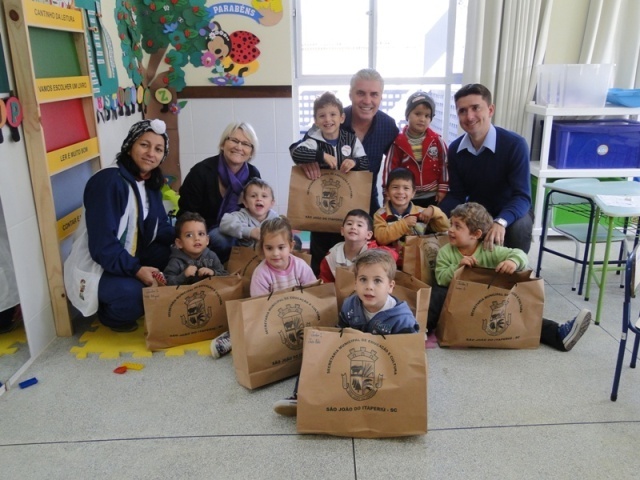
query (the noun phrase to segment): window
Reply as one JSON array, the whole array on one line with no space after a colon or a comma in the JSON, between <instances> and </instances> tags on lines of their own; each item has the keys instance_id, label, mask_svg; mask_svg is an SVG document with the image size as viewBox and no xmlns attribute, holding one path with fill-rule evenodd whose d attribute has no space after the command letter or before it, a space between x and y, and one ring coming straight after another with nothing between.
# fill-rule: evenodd
<instances>
[{"instance_id":1,"label":"window","mask_svg":"<svg viewBox=\"0 0 640 480\"><path fill-rule=\"evenodd\" d=\"M295 0L295 85L297 89L300 133L307 131L313 120L313 102L318 95L327 90L335 92L345 105L349 105L349 84L351 76L360 68L371 67L379 71L386 81L381 109L393 117L401 128L405 124L404 111L407 97L416 90L424 90L432 95L436 103L436 114L431 127L442 134L448 142L458 137L458 124L455 108L452 104L452 93L460 86L463 64L468 0L325 0L318 2Z\"/></svg>"}]
</instances>

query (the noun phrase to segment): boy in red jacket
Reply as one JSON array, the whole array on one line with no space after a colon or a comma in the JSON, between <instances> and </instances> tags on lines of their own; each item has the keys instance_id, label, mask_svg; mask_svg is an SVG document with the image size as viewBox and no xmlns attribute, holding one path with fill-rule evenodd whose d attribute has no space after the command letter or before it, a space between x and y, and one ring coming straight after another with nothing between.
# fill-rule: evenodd
<instances>
[{"instance_id":1,"label":"boy in red jacket","mask_svg":"<svg viewBox=\"0 0 640 480\"><path fill-rule=\"evenodd\" d=\"M411 170L415 181L416 191L413 203L418 206L425 207L438 204L444 197L448 190L447 155L447 148L441 136L429 128L432 120L435 115L435 104L432 98L424 92L418 91L410 96L407 102L405 117L409 123L397 136L387 154L383 171L383 190L386 194L389 173L396 168L401 167Z\"/></svg>"}]
</instances>

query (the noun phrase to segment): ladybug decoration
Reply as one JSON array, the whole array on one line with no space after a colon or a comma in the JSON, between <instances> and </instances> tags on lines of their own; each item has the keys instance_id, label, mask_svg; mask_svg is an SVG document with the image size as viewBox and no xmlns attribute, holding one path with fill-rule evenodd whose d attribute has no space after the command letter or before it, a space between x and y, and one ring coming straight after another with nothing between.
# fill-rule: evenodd
<instances>
[{"instance_id":1,"label":"ladybug decoration","mask_svg":"<svg viewBox=\"0 0 640 480\"><path fill-rule=\"evenodd\" d=\"M261 51L256 47L260 40L256 35L247 31L235 31L230 34L223 30L218 22L213 22L209 25L210 31L208 35L207 51L203 56L203 63L211 65L215 68L211 71L219 77L209 79L214 83L220 85L242 85L244 81L243 77L256 71L259 66L257 60Z\"/></svg>"}]
</instances>

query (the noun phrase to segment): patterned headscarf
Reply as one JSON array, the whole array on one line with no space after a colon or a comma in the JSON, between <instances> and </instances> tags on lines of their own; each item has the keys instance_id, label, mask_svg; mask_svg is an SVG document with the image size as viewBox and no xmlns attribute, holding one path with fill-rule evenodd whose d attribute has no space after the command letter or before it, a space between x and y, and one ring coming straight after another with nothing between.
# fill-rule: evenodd
<instances>
[{"instance_id":1,"label":"patterned headscarf","mask_svg":"<svg viewBox=\"0 0 640 480\"><path fill-rule=\"evenodd\" d=\"M169 140L168 135L166 132L166 125L164 121L157 119L152 120L143 120L136 123L131 127L121 147L121 152L125 154L129 154L130 149L138 138L146 132L152 132L162 136L164 139L164 155L161 161L162 163L167 158L169 151Z\"/></svg>"}]
</instances>

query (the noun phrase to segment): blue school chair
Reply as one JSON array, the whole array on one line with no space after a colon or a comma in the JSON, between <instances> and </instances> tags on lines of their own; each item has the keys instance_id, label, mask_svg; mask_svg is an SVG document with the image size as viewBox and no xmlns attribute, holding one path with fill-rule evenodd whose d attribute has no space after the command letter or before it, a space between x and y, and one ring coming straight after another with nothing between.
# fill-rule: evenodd
<instances>
[{"instance_id":1,"label":"blue school chair","mask_svg":"<svg viewBox=\"0 0 640 480\"><path fill-rule=\"evenodd\" d=\"M636 246L627 260L625 274L625 289L623 311L622 330L611 396L611 401L616 401L623 362L626 349L627 336L630 330L635 334L634 343L630 367L635 369L640 341L640 314L636 317L635 322L632 322L631 313L631 298L635 298L637 289L640 282L640 272L638 268L638 263L640 260L638 253L640 246Z\"/></svg>"}]
</instances>

